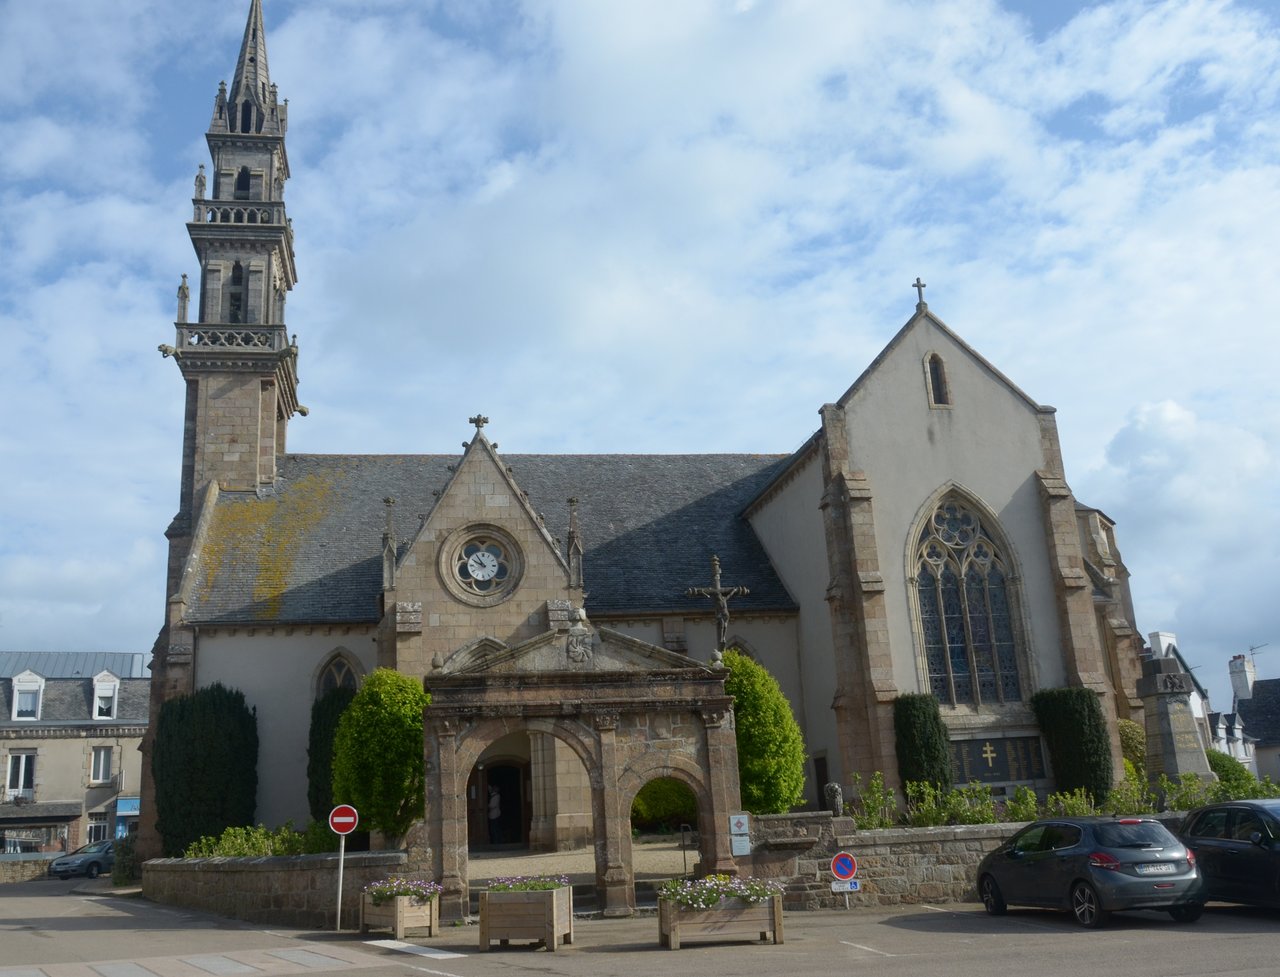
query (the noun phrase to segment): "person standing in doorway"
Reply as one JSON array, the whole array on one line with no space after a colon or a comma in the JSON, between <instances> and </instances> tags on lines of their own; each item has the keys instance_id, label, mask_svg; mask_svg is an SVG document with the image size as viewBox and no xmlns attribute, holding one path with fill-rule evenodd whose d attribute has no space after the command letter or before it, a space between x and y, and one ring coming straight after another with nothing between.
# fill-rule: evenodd
<instances>
[{"instance_id":1,"label":"person standing in doorway","mask_svg":"<svg viewBox=\"0 0 1280 977\"><path fill-rule=\"evenodd\" d=\"M488 804L488 819L490 844L502 844L501 813L501 798L497 786L490 785L489 789Z\"/></svg>"}]
</instances>

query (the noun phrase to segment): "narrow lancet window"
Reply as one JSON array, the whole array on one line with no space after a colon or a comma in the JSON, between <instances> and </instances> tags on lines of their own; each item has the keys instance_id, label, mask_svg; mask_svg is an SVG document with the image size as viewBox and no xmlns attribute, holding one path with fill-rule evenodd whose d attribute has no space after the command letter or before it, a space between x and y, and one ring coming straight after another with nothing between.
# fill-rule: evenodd
<instances>
[{"instance_id":1,"label":"narrow lancet window","mask_svg":"<svg viewBox=\"0 0 1280 977\"><path fill-rule=\"evenodd\" d=\"M927 369L929 389L929 397L931 406L948 406L952 403L947 382L944 360L936 353L931 353L927 360Z\"/></svg>"}]
</instances>

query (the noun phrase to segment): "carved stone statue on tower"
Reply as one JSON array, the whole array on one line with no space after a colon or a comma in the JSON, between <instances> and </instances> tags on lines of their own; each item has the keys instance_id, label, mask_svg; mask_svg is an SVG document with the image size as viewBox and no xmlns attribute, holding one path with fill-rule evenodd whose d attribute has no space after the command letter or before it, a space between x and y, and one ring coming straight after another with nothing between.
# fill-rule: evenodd
<instances>
[{"instance_id":1,"label":"carved stone statue on tower","mask_svg":"<svg viewBox=\"0 0 1280 977\"><path fill-rule=\"evenodd\" d=\"M176 322L185 324L188 320L188 312L190 293L186 274L182 274L180 285L177 292L177 297L178 301Z\"/></svg>"}]
</instances>

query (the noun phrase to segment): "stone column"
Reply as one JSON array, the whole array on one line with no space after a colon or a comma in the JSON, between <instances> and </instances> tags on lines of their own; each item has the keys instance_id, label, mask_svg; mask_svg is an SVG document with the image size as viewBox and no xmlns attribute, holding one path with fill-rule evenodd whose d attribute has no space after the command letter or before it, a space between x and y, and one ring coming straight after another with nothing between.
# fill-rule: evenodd
<instances>
[{"instance_id":1,"label":"stone column","mask_svg":"<svg viewBox=\"0 0 1280 977\"><path fill-rule=\"evenodd\" d=\"M629 819L622 816L618 793L617 727L620 719L617 714L601 713L593 717L597 734L599 769L602 782L600 791L605 837L603 853L597 844L597 886L604 917L630 916L635 912L634 889L629 865L623 863L624 840L621 832L629 831Z\"/></svg>"},{"instance_id":2,"label":"stone column","mask_svg":"<svg viewBox=\"0 0 1280 977\"><path fill-rule=\"evenodd\" d=\"M1143 663L1143 677L1137 682L1138 695L1142 699L1146 734L1146 771L1149 782L1154 790L1162 773L1176 782L1183 773L1194 773L1204 779L1217 780L1209 767L1190 707L1191 679L1181 668L1177 659L1171 656L1153 658Z\"/></svg>"},{"instance_id":3,"label":"stone column","mask_svg":"<svg viewBox=\"0 0 1280 977\"><path fill-rule=\"evenodd\" d=\"M731 837L728 830L729 817L741 812L741 799L735 734L728 720L729 713L722 709L705 709L702 714L706 735L708 791L711 799L711 810L700 819L702 871L706 874L717 873L738 875L737 865L732 853Z\"/></svg>"},{"instance_id":4,"label":"stone column","mask_svg":"<svg viewBox=\"0 0 1280 977\"><path fill-rule=\"evenodd\" d=\"M467 872L467 822L465 773L459 780L456 755L457 745L456 729L449 720L432 723L425 732L426 796L436 809L427 813L427 829L433 873L443 886L441 897L441 917L447 919L466 919L470 912L470 896Z\"/></svg>"}]
</instances>

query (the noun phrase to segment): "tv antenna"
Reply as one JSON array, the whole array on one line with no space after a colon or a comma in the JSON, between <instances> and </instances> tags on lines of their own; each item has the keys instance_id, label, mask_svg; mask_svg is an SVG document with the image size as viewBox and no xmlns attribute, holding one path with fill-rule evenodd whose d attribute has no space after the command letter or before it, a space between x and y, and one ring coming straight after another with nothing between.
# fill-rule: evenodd
<instances>
[{"instance_id":1,"label":"tv antenna","mask_svg":"<svg viewBox=\"0 0 1280 977\"><path fill-rule=\"evenodd\" d=\"M1257 652L1264 648L1268 647L1269 643L1261 643L1263 644L1249 646L1248 652L1250 656L1251 660L1256 659Z\"/></svg>"}]
</instances>

